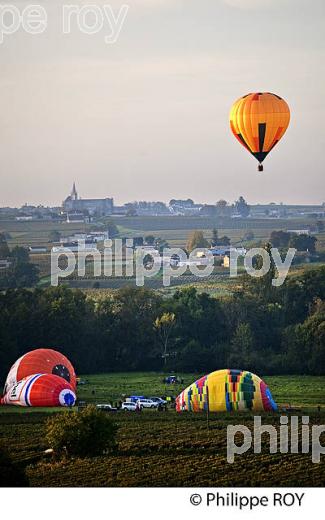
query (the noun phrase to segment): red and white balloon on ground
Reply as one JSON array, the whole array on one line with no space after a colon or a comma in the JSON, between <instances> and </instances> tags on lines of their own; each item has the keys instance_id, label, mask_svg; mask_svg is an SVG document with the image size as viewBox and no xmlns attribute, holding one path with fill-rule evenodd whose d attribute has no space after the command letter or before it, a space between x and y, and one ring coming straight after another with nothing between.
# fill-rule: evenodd
<instances>
[{"instance_id":1,"label":"red and white balloon on ground","mask_svg":"<svg viewBox=\"0 0 325 520\"><path fill-rule=\"evenodd\" d=\"M13 405L27 407L54 407L65 406L70 407L74 405L76 400L76 395L71 385L63 378L53 374L33 374L23 379L10 387L6 394L1 399L1 405Z\"/></svg>"},{"instance_id":2,"label":"red and white balloon on ground","mask_svg":"<svg viewBox=\"0 0 325 520\"><path fill-rule=\"evenodd\" d=\"M28 352L18 359L11 368L7 377L4 389L4 393L8 392L10 388L18 382L27 377L34 374L51 374L59 376L68 382L75 391L77 384L75 371L70 361L63 354L52 349L46 349L42 348Z\"/></svg>"}]
</instances>

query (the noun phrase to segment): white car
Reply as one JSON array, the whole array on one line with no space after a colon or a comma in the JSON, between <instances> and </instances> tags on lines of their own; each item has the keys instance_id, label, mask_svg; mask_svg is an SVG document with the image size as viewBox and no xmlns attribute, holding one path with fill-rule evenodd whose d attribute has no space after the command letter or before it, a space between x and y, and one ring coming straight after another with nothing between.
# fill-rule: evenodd
<instances>
[{"instance_id":1,"label":"white car","mask_svg":"<svg viewBox=\"0 0 325 520\"><path fill-rule=\"evenodd\" d=\"M155 402L155 404L156 402L158 406L160 404L162 405L166 405L167 403L167 401L159 397L150 397L149 399Z\"/></svg>"},{"instance_id":2,"label":"white car","mask_svg":"<svg viewBox=\"0 0 325 520\"><path fill-rule=\"evenodd\" d=\"M113 412L117 411L117 408L112 407L110 404L98 404L97 403L96 408L100 410L109 412Z\"/></svg>"},{"instance_id":3,"label":"white car","mask_svg":"<svg viewBox=\"0 0 325 520\"><path fill-rule=\"evenodd\" d=\"M137 403L132 401L126 401L128 402L123 402L122 405L121 409L127 411L136 411L137 407Z\"/></svg>"},{"instance_id":4,"label":"white car","mask_svg":"<svg viewBox=\"0 0 325 520\"><path fill-rule=\"evenodd\" d=\"M159 404L159 403L154 401L151 399L139 399L138 401L140 404L141 408L152 408L150 409L157 408Z\"/></svg>"}]
</instances>

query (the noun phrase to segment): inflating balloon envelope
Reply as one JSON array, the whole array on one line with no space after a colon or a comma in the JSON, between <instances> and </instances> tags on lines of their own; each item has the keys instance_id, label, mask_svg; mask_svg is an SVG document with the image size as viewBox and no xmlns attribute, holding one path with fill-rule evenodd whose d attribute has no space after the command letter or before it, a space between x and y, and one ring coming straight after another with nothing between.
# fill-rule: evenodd
<instances>
[{"instance_id":1,"label":"inflating balloon envelope","mask_svg":"<svg viewBox=\"0 0 325 520\"><path fill-rule=\"evenodd\" d=\"M18 359L11 368L7 377L4 389L4 395L0 400L0 404L5 405L28 406L37 407L41 406L48 407L66 406L70 407L74 405L76 400L76 388L77 384L75 371L71 363L63 354L52 349L36 349L25 354Z\"/></svg>"},{"instance_id":2,"label":"inflating balloon envelope","mask_svg":"<svg viewBox=\"0 0 325 520\"><path fill-rule=\"evenodd\" d=\"M70 361L63 354L52 349L41 348L27 352L17 360L11 368L7 377L4 389L5 393L16 383L26 377L35 374L52 374L61 377L71 384L72 388L76 390L76 378L75 371Z\"/></svg>"},{"instance_id":3,"label":"inflating balloon envelope","mask_svg":"<svg viewBox=\"0 0 325 520\"><path fill-rule=\"evenodd\" d=\"M35 374L25 378L13 385L1 399L1 404L6 405L13 405L27 407L27 406L36 407L54 407L65 406L70 407L74 405L76 400L76 396L72 387L66 380L58 376L50 374Z\"/></svg>"},{"instance_id":4,"label":"inflating balloon envelope","mask_svg":"<svg viewBox=\"0 0 325 520\"><path fill-rule=\"evenodd\" d=\"M204 376L196 381L184 390L176 399L176 408L177 412L186 411L200 412L208 409L212 412L253 411L273 411L277 410L277 406L266 383L256 375L250 372L239 370L225 369L216 371Z\"/></svg>"}]
</instances>

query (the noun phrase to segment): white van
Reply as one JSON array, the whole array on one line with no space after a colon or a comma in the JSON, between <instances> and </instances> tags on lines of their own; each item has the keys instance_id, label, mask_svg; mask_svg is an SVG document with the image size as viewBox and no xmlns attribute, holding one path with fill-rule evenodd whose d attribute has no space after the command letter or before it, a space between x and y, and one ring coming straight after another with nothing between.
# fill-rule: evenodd
<instances>
[{"instance_id":1,"label":"white van","mask_svg":"<svg viewBox=\"0 0 325 520\"><path fill-rule=\"evenodd\" d=\"M140 404L141 408L151 408L151 409L159 407L157 406L160 404L150 399L139 399L138 402Z\"/></svg>"}]
</instances>

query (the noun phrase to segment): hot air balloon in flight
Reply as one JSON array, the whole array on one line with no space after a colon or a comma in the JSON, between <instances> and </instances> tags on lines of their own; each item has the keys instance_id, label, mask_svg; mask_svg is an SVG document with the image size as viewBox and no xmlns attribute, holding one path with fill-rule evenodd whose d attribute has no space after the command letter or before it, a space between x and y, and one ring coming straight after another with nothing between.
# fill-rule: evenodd
<instances>
[{"instance_id":1,"label":"hot air balloon in flight","mask_svg":"<svg viewBox=\"0 0 325 520\"><path fill-rule=\"evenodd\" d=\"M75 391L76 387L76 377L74 369L71 363L63 354L51 349L37 349L27 353L18 359L10 369L4 388L4 393L8 392L9 388L26 377L35 374L53 374L62 378L68 382Z\"/></svg>"},{"instance_id":2,"label":"hot air balloon in flight","mask_svg":"<svg viewBox=\"0 0 325 520\"><path fill-rule=\"evenodd\" d=\"M232 107L230 113L230 126L233 133L238 140L259 162L258 170L263 172L263 167L262 163L271 150L273 149L283 136L289 126L290 118L290 110L286 101L276 94L258 92L260 93L250 93L237 100Z\"/></svg>"},{"instance_id":3,"label":"hot air balloon in flight","mask_svg":"<svg viewBox=\"0 0 325 520\"><path fill-rule=\"evenodd\" d=\"M241 370L224 369L213 372L203 377L196 381L183 391L176 399L176 409L178 412L185 411L199 412L208 409L212 412L243 411L273 411L277 409L277 406L266 383L253 373Z\"/></svg>"},{"instance_id":4,"label":"hot air balloon in flight","mask_svg":"<svg viewBox=\"0 0 325 520\"><path fill-rule=\"evenodd\" d=\"M30 406L35 407L53 407L66 406L70 407L74 405L76 400L76 395L71 385L64 378L51 374L33 374L23 379L12 386L9 389L1 399L0 404L5 405L13 405L26 407Z\"/></svg>"}]
</instances>

